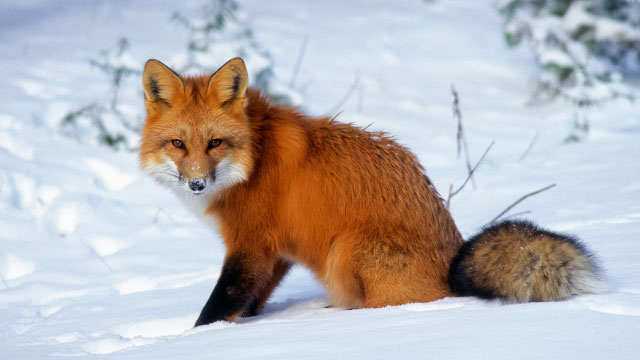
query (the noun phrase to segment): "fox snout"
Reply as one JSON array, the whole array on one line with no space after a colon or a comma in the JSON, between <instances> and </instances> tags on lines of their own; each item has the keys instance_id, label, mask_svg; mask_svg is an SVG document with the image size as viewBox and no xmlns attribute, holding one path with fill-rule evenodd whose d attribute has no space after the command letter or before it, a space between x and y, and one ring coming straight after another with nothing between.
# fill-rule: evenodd
<instances>
[{"instance_id":1,"label":"fox snout","mask_svg":"<svg viewBox=\"0 0 640 360\"><path fill-rule=\"evenodd\" d=\"M202 165L202 161L195 161L185 169L183 165L183 170L179 172L180 176L180 179L184 185L185 191L196 194L209 190L207 187L211 187L216 178L215 173L215 167L209 165L206 170Z\"/></svg>"},{"instance_id":2,"label":"fox snout","mask_svg":"<svg viewBox=\"0 0 640 360\"><path fill-rule=\"evenodd\" d=\"M206 190L208 186L210 186L214 183L216 178L215 174L209 174L208 176L204 177L192 178L187 180L186 183L187 186L190 191L195 194L200 193Z\"/></svg>"},{"instance_id":3,"label":"fox snout","mask_svg":"<svg viewBox=\"0 0 640 360\"><path fill-rule=\"evenodd\" d=\"M191 179L188 183L189 189L190 189L194 192L200 192L204 190L206 186L206 180L201 178L196 178L198 179Z\"/></svg>"}]
</instances>

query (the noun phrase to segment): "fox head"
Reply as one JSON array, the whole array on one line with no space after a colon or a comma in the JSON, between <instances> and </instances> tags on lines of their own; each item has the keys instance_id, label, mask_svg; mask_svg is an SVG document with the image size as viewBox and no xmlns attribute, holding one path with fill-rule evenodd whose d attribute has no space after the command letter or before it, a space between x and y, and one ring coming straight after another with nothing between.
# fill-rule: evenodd
<instances>
[{"instance_id":1,"label":"fox head","mask_svg":"<svg viewBox=\"0 0 640 360\"><path fill-rule=\"evenodd\" d=\"M211 76L182 77L157 60L148 60L143 71L143 85L146 110L147 114L141 140L140 155L142 169L162 184L189 198L209 198L234 185L247 180L252 164L251 131L246 115L248 76L243 59L235 58L226 63Z\"/></svg>"}]
</instances>

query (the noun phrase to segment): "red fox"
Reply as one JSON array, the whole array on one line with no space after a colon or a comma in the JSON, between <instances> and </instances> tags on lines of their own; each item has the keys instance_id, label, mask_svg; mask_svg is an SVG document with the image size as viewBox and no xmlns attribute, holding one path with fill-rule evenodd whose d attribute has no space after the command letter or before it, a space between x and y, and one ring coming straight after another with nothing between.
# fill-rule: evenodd
<instances>
[{"instance_id":1,"label":"red fox","mask_svg":"<svg viewBox=\"0 0 640 360\"><path fill-rule=\"evenodd\" d=\"M504 222L486 229L465 243L441 198L415 156L383 132L372 132L328 118L309 117L289 107L273 104L256 89L249 88L247 70L242 59L234 57L210 76L182 77L157 60L149 60L144 67L143 86L147 114L142 136L140 154L142 169L178 195L194 213L216 228L222 234L227 250L220 277L196 322L196 326L257 314L293 263L304 264L326 287L333 306L347 309L372 308L416 302L427 302L454 295L473 295L515 302L558 300L578 294L601 292L605 287L600 269L588 251L573 238L543 230L527 222Z\"/></svg>"}]
</instances>

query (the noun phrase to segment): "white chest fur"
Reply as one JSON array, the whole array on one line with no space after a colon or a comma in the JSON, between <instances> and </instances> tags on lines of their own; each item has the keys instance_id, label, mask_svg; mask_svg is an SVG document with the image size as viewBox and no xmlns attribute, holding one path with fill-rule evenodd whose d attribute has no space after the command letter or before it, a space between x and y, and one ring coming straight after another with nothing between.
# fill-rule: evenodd
<instances>
[{"instance_id":1,"label":"white chest fur","mask_svg":"<svg viewBox=\"0 0 640 360\"><path fill-rule=\"evenodd\" d=\"M207 208L208 209L215 194L213 193L203 193L198 195L187 192L177 188L175 192L191 212L217 232L220 230L220 224L216 216L211 213L206 213Z\"/></svg>"}]
</instances>

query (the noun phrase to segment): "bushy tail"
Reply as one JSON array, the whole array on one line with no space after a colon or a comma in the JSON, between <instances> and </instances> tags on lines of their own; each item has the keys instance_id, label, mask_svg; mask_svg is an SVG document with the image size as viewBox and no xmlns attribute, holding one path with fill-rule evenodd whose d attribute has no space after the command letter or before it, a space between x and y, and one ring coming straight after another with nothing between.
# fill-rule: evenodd
<instances>
[{"instance_id":1,"label":"bushy tail","mask_svg":"<svg viewBox=\"0 0 640 360\"><path fill-rule=\"evenodd\" d=\"M593 257L578 240L572 237L541 229L532 223L521 221L505 221L495 225L489 226L463 244L451 265L449 276L449 286L454 293L463 296L476 296L484 298L498 298L511 302L550 301L565 299L574 295L605 292L608 288L603 279L603 273Z\"/></svg>"}]
</instances>

